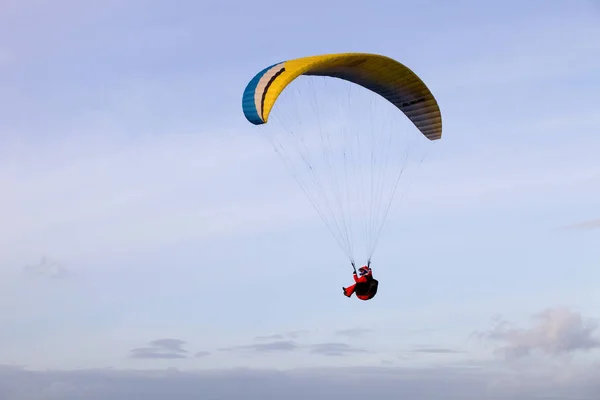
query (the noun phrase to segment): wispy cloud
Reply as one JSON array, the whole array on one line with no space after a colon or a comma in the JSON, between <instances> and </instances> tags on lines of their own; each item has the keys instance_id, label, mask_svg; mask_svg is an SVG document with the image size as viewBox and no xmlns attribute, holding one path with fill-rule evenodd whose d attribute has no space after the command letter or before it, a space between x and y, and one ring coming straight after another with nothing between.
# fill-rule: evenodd
<instances>
[{"instance_id":1,"label":"wispy cloud","mask_svg":"<svg viewBox=\"0 0 600 400\"><path fill-rule=\"evenodd\" d=\"M68 269L57 262L51 260L46 257L42 257L41 261L36 264L27 265L23 267L23 272L28 275L35 276L41 276L48 277L54 279L64 279L74 277L76 276L75 272Z\"/></svg>"},{"instance_id":2,"label":"wispy cloud","mask_svg":"<svg viewBox=\"0 0 600 400\"><path fill-rule=\"evenodd\" d=\"M287 337L295 339L302 337L306 337L310 332L309 330L294 330L296 331L291 331L284 334Z\"/></svg>"},{"instance_id":3,"label":"wispy cloud","mask_svg":"<svg viewBox=\"0 0 600 400\"><path fill-rule=\"evenodd\" d=\"M564 226L562 227L563 229L572 230L587 230L600 229L600 219L591 219L593 220L584 221L569 225Z\"/></svg>"},{"instance_id":4,"label":"wispy cloud","mask_svg":"<svg viewBox=\"0 0 600 400\"><path fill-rule=\"evenodd\" d=\"M255 340L259 341L270 340L277 340L284 339L285 337L285 335L281 334L273 334L271 335L259 336L255 337Z\"/></svg>"},{"instance_id":5,"label":"wispy cloud","mask_svg":"<svg viewBox=\"0 0 600 400\"><path fill-rule=\"evenodd\" d=\"M451 347L429 346L417 346L413 348L406 350L402 350L397 353L397 359L404 360L413 360L431 356L449 356L463 355L469 353L465 350Z\"/></svg>"},{"instance_id":6,"label":"wispy cloud","mask_svg":"<svg viewBox=\"0 0 600 400\"><path fill-rule=\"evenodd\" d=\"M310 346L310 352L314 354L322 355L327 356L346 356L350 354L359 353L364 353L368 352L364 349L354 347L345 343L337 343L328 343L314 344Z\"/></svg>"},{"instance_id":7,"label":"wispy cloud","mask_svg":"<svg viewBox=\"0 0 600 400\"><path fill-rule=\"evenodd\" d=\"M151 342L149 347L137 348L131 350L129 355L133 358L142 359L178 359L187 358L188 351L183 348L186 342L178 339L166 338L164 339L158 339Z\"/></svg>"},{"instance_id":8,"label":"wispy cloud","mask_svg":"<svg viewBox=\"0 0 600 400\"><path fill-rule=\"evenodd\" d=\"M345 356L356 353L364 353L368 351L349 345L350 344L336 342L330 343L322 343L303 345L291 340L278 340L269 342L219 348L218 350L224 352L255 353L288 353L298 351L307 351L311 354L329 356Z\"/></svg>"},{"instance_id":9,"label":"wispy cloud","mask_svg":"<svg viewBox=\"0 0 600 400\"><path fill-rule=\"evenodd\" d=\"M273 352L286 352L295 351L301 347L295 342L291 341L274 341L272 342L238 346L219 348L219 351L240 352L272 353Z\"/></svg>"},{"instance_id":10,"label":"wispy cloud","mask_svg":"<svg viewBox=\"0 0 600 400\"><path fill-rule=\"evenodd\" d=\"M372 329L362 328L351 328L353 329L349 329L339 330L334 333L338 336L341 336L353 338L357 338L362 337L374 331Z\"/></svg>"},{"instance_id":11,"label":"wispy cloud","mask_svg":"<svg viewBox=\"0 0 600 400\"><path fill-rule=\"evenodd\" d=\"M460 354L467 353L463 350L454 349L450 348L434 347L425 347L421 348L416 348L410 351L410 353L414 353L435 354Z\"/></svg>"},{"instance_id":12,"label":"wispy cloud","mask_svg":"<svg viewBox=\"0 0 600 400\"><path fill-rule=\"evenodd\" d=\"M297 330L278 334L259 336L255 337L255 340L259 341L272 340L279 340L287 338L294 339L298 339L298 338L307 336L310 332L307 330Z\"/></svg>"}]
</instances>

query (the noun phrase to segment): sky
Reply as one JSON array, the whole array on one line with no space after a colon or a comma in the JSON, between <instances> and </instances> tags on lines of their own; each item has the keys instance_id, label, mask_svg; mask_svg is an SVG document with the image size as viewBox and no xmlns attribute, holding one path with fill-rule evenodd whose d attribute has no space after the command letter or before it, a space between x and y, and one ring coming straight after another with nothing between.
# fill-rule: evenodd
<instances>
[{"instance_id":1,"label":"sky","mask_svg":"<svg viewBox=\"0 0 600 400\"><path fill-rule=\"evenodd\" d=\"M0 0L0 359L0 392L2 399L127 399L133 392L148 399L254 399L276 394L291 399L376 398L597 399L600 361L600 245L600 113L600 5L593 1L413 2L380 0L376 6L357 1L311 0L295 5L271 1L149 1ZM367 303L344 297L340 288L353 282L347 259L273 151L243 116L240 97L247 82L266 65L308 55L352 51L385 54L407 65L424 80L439 102L444 125L443 138L431 146L408 191L390 216L373 260L374 275L381 282L378 296Z\"/></svg>"}]
</instances>

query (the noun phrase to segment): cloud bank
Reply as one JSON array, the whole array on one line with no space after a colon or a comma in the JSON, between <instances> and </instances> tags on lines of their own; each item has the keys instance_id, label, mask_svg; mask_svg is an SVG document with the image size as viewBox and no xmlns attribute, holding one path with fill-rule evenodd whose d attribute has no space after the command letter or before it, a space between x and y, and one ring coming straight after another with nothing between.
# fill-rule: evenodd
<instances>
[{"instance_id":1,"label":"cloud bank","mask_svg":"<svg viewBox=\"0 0 600 400\"><path fill-rule=\"evenodd\" d=\"M216 400L255 400L269 398L295 400L329 400L333 398L352 400L371 398L382 400L412 399L445 400L450 398L479 400L576 399L596 399L600 389L600 376L597 369L576 371L567 379L560 379L548 372L531 372L519 378L510 373L498 374L485 372L478 368L445 367L424 369L396 368L365 368L293 370L289 371L261 370L239 370L188 372L173 370L135 371L127 370L30 371L12 367L0 367L0 397L4 400L51 400L129 400L133 398L142 398L146 400L195 400L199 399Z\"/></svg>"}]
</instances>

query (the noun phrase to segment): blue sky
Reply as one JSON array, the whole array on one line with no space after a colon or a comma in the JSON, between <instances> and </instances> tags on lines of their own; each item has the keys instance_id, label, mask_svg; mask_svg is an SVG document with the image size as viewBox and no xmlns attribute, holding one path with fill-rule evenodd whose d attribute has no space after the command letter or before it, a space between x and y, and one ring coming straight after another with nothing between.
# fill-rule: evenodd
<instances>
[{"instance_id":1,"label":"blue sky","mask_svg":"<svg viewBox=\"0 0 600 400\"><path fill-rule=\"evenodd\" d=\"M600 9L596 3L551 1L507 2L379 1L377 7L357 2L307 1L292 8L277 2L166 2L152 1L33 1L0 3L0 305L0 364L38 368L267 368L441 365L498 360L493 348L525 345L542 350L535 362L553 364L546 330L597 317L599 308L600 146L598 105L600 101ZM407 195L390 219L376 256L375 273L383 285L376 299L366 304L341 296L340 287L352 281L346 260L299 189L241 112L241 94L248 80L263 67L284 60L318 53L360 51L389 55L416 71L433 91L442 109L444 138L432 146ZM309 347L331 343L369 350L332 357L299 351L218 350L271 342L256 336L282 335L269 340ZM209 352L207 356L185 359L132 359L130 350L167 337L182 340L190 353ZM519 337L495 331L493 317L500 315L525 330ZM530 316L551 308L549 323L535 328ZM370 334L341 336L339 330L370 328ZM489 343L473 339L473 332L488 332ZM418 353L423 346L450 351ZM573 352L577 363L592 356ZM310 291L300 287L309 279Z\"/></svg>"}]
</instances>

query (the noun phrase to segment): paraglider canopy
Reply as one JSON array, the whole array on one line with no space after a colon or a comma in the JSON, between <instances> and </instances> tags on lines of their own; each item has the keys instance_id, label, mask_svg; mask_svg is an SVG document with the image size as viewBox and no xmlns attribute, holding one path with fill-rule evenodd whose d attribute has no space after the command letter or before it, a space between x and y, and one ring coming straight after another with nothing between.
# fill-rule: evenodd
<instances>
[{"instance_id":1,"label":"paraglider canopy","mask_svg":"<svg viewBox=\"0 0 600 400\"><path fill-rule=\"evenodd\" d=\"M276 63L261 70L247 84L242 97L242 106L245 117L252 124L262 126L263 136L267 137L323 221L354 266L356 247L364 245L364 258L370 262L400 182L409 166L422 162L409 160L413 152L408 135L402 135L402 125L405 121L418 132L416 141L431 142L442 137L442 120L438 103L424 82L410 69L396 60L382 55L366 53L340 53L311 56ZM270 116L277 120L276 128L268 129ZM315 88L321 82L322 88Z\"/></svg>"},{"instance_id":2,"label":"paraglider canopy","mask_svg":"<svg viewBox=\"0 0 600 400\"><path fill-rule=\"evenodd\" d=\"M272 108L281 93L293 80L302 75L311 76L324 76L342 79L359 85L380 95L400 109L429 140L441 139L442 127L440 109L434 96L418 76L404 65L390 58L381 55L365 53L342 53L321 55L301 58L275 64L260 71L248 84L244 92L242 105L245 116L252 123L257 125L266 123Z\"/></svg>"}]
</instances>

